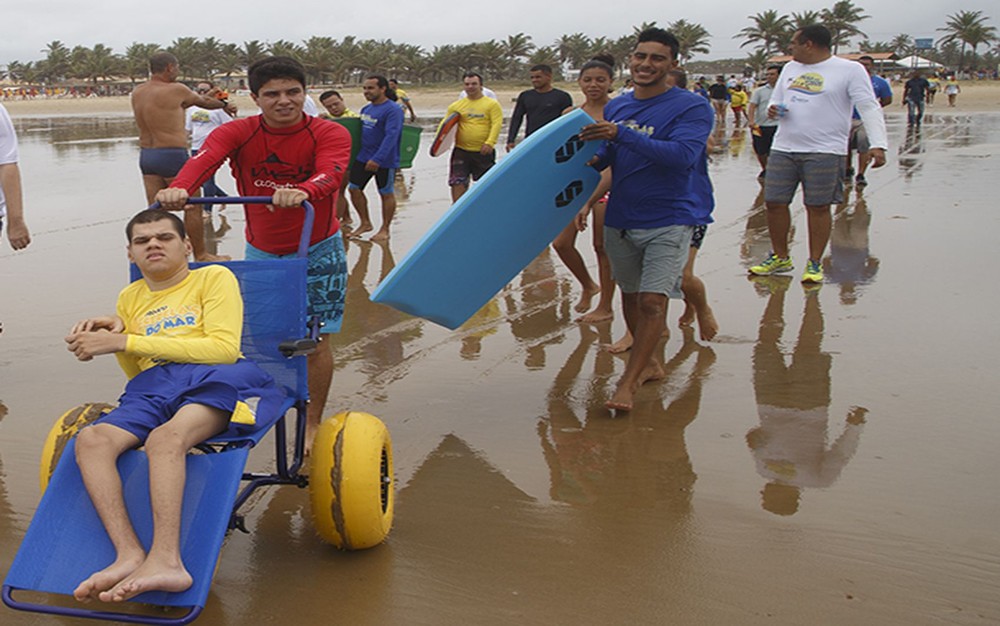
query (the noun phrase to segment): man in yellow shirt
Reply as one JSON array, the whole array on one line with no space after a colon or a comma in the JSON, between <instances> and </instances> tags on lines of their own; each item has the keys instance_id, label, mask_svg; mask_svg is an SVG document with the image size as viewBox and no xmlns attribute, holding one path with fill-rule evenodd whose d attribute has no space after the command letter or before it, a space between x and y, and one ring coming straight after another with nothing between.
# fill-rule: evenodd
<instances>
[{"instance_id":1,"label":"man in yellow shirt","mask_svg":"<svg viewBox=\"0 0 1000 626\"><path fill-rule=\"evenodd\" d=\"M127 224L128 256L138 266L144 277L127 286L119 295L116 315L88 318L77 323L66 338L69 350L82 362L103 354L115 354L129 380L118 407L78 434L75 454L85 487L116 551L116 560L79 584L73 595L80 601L120 602L148 591L182 592L193 582L181 559L179 541L185 474L185 456L191 447L226 430L232 420L253 423L250 398L259 399L258 407L280 402L281 394L271 377L252 362L242 358L240 349L244 307L236 277L227 268L214 264L190 271L186 260L192 249L179 216L156 208L139 213ZM144 444L148 459L154 527L153 542L148 555L140 543L126 510L116 460L124 452Z\"/></svg>"},{"instance_id":2,"label":"man in yellow shirt","mask_svg":"<svg viewBox=\"0 0 1000 626\"><path fill-rule=\"evenodd\" d=\"M328 112L320 115L324 119L347 118L357 118L360 116L348 108L340 93L335 90L329 90L322 93L319 98L320 102Z\"/></svg>"},{"instance_id":3,"label":"man in yellow shirt","mask_svg":"<svg viewBox=\"0 0 1000 626\"><path fill-rule=\"evenodd\" d=\"M450 187L453 202L457 201L469 188L470 180L479 180L495 163L495 146L501 130L503 114L500 105L496 100L483 96L482 76L471 71L462 77L466 96L450 105L445 115L445 120L454 113L460 114L455 147L451 155L448 183Z\"/></svg>"}]
</instances>

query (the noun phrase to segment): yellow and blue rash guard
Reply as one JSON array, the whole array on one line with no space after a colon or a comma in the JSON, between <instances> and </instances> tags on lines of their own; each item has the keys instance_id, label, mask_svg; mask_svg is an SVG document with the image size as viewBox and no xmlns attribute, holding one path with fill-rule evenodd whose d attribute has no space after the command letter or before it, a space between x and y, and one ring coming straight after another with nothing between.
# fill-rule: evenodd
<instances>
[{"instance_id":1,"label":"yellow and blue rash guard","mask_svg":"<svg viewBox=\"0 0 1000 626\"><path fill-rule=\"evenodd\" d=\"M445 119L453 113L461 114L455 145L460 149L473 152L479 152L484 144L495 146L501 130L503 115L502 110L497 100L483 96L475 100L463 98L451 104L446 112Z\"/></svg>"},{"instance_id":2,"label":"yellow and blue rash guard","mask_svg":"<svg viewBox=\"0 0 1000 626\"><path fill-rule=\"evenodd\" d=\"M177 285L161 291L151 291L142 278L130 284L118 295L117 314L125 322L125 332L128 336L125 350L116 354L120 365L130 380L139 373L162 363L232 364L242 357L240 349L243 317L243 303L237 280L230 270L220 265L209 265L192 271Z\"/></svg>"}]
</instances>

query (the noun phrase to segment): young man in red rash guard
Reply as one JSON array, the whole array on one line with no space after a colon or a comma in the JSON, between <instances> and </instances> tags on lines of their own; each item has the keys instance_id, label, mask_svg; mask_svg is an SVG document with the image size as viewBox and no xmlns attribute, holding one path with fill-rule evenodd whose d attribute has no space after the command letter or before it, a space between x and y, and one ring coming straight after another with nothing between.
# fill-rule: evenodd
<instances>
[{"instance_id":1,"label":"young man in red rash guard","mask_svg":"<svg viewBox=\"0 0 1000 626\"><path fill-rule=\"evenodd\" d=\"M162 190L156 198L167 210L183 207L192 193L228 159L240 193L246 196L272 195L271 204L246 205L246 256L248 260L294 256L305 217L300 204L307 200L315 207L316 217L310 241L308 278L309 312L323 320L322 334L337 333L341 325L347 281L346 257L335 209L337 195L349 163L351 144L349 133L343 127L302 113L306 94L304 68L296 61L286 57L270 57L253 64L248 72L251 94L262 114L233 121L211 132L198 154L187 162L169 188ZM333 370L333 360L329 342L324 340L308 360L310 402L307 413L307 452L319 424L329 392Z\"/></svg>"}]
</instances>

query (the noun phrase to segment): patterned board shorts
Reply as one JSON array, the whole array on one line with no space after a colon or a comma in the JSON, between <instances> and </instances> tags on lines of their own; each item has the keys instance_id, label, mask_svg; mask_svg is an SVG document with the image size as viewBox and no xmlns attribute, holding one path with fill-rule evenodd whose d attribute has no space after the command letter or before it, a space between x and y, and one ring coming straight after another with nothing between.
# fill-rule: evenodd
<instances>
[{"instance_id":1,"label":"patterned board shorts","mask_svg":"<svg viewBox=\"0 0 1000 626\"><path fill-rule=\"evenodd\" d=\"M310 246L308 254L307 285L308 313L319 317L323 325L320 332L324 334L338 333L342 324L347 286L347 261L341 233L337 232L330 237ZM268 253L255 248L248 243L246 247L245 256L246 260L264 260L296 257L295 253L280 255Z\"/></svg>"}]
</instances>

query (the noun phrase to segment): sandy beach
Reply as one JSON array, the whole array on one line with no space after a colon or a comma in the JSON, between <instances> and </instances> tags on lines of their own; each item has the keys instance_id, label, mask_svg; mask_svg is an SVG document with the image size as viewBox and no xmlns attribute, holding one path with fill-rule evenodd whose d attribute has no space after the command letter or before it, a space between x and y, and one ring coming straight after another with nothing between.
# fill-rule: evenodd
<instances>
[{"instance_id":1,"label":"sandy beach","mask_svg":"<svg viewBox=\"0 0 1000 626\"><path fill-rule=\"evenodd\" d=\"M622 316L596 326L577 323L578 284L548 249L464 326L454 332L370 301L372 289L448 209L447 158L430 158L425 147L395 183L399 209L390 243L349 242L347 308L343 329L333 340L336 368L327 414L351 408L378 415L392 433L397 479L396 523L385 544L361 553L337 552L312 530L308 493L290 486L270 488L245 511L248 534L234 532L226 542L200 624L305 623L480 625L622 624L884 625L1000 623L1000 498L995 481L1000 472L1000 395L994 365L1000 330L994 318L1000 298L987 273L1000 224L992 194L1000 157L1000 84L963 83L956 110L941 95L920 130L907 130L903 106L888 107L889 161L836 207L823 288L806 290L796 281L807 253L802 203L793 204L795 278L748 281L746 269L769 251L762 195L747 129L720 129L710 165L716 200L714 218L696 265L722 329L711 343L676 325L681 303L669 304L665 380L642 386L630 415L615 417L604 408L625 361L600 347L623 334ZM125 381L113 357L80 364L66 350L62 335L80 318L110 312L127 277L123 225L143 204L137 144L127 98L6 103L18 131L31 247L17 253L0 243L0 572L7 572L39 501L40 445L59 414L82 402L115 401ZM244 215L234 207L215 212L205 229L213 250L242 258ZM431 121L458 94L456 90L409 90L420 118ZM0 608L0 622L14 626L51 624L54 619ZM270 467L271 437L251 454L251 470ZM597 270L588 230L576 243L593 272ZM225 167L217 180L228 191L235 187ZM499 93L506 111L516 88ZM347 95L352 108L361 105L360 93ZM421 146L431 140L427 121Z\"/></svg>"}]
</instances>

